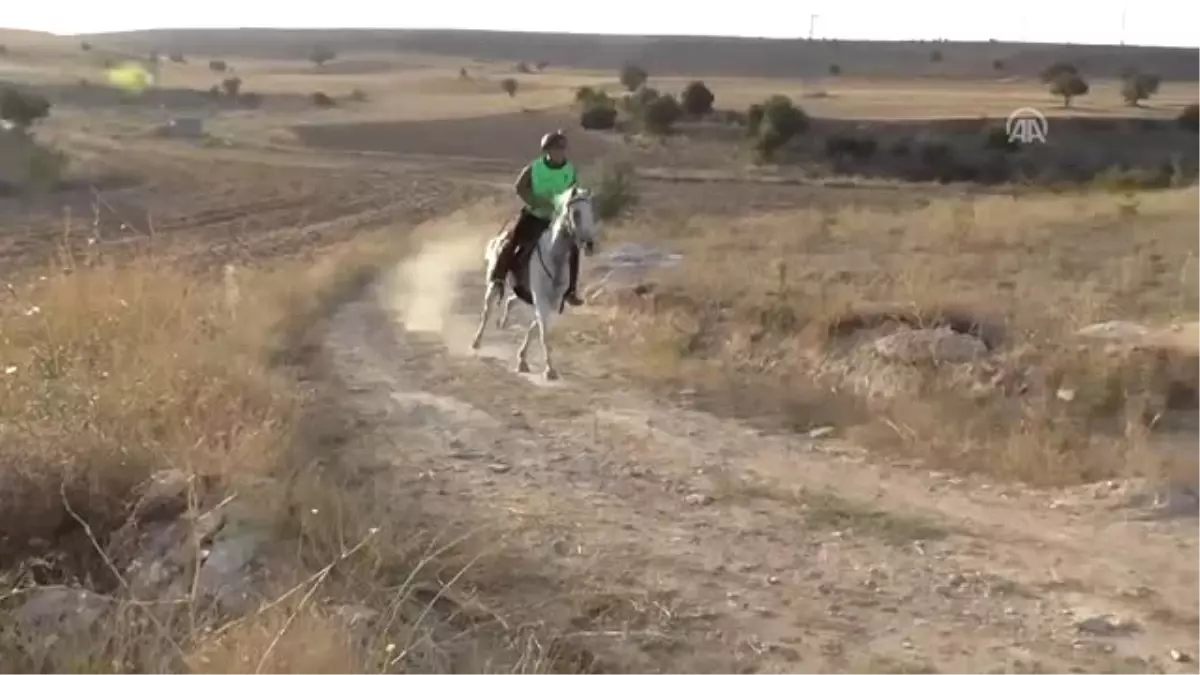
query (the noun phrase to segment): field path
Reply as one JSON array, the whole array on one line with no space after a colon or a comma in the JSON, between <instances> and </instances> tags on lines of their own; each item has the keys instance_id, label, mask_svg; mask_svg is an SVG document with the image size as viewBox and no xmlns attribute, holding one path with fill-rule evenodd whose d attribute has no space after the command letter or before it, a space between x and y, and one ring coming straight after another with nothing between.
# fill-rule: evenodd
<instances>
[{"instance_id":1,"label":"field path","mask_svg":"<svg viewBox=\"0 0 1200 675\"><path fill-rule=\"evenodd\" d=\"M451 521L490 527L517 544L523 573L478 593L483 601L584 644L603 670L691 672L1196 672L1197 637L1198 547L1194 520L1134 520L1129 512L1084 499L1052 508L1047 496L869 462L859 450L832 439L768 434L716 416L668 406L608 374L580 348L558 347L563 381L552 386L511 371L512 359L527 312L520 312L507 332L494 331L479 356L465 350L480 295L482 237L474 235L432 243L334 316L325 346L347 409L355 413L368 441L354 446L400 498ZM530 365L539 372L540 349L532 348ZM558 331L569 330L570 316L560 319Z\"/></svg>"}]
</instances>

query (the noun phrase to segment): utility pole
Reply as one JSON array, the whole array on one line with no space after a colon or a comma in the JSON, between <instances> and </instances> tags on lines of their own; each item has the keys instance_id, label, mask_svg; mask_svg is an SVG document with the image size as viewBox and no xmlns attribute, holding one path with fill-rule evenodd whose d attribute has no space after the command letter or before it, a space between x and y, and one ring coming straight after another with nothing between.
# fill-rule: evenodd
<instances>
[{"instance_id":1,"label":"utility pole","mask_svg":"<svg viewBox=\"0 0 1200 675\"><path fill-rule=\"evenodd\" d=\"M1121 20L1120 42L1121 46L1125 46L1126 42L1126 29L1127 7L1127 3L1122 3Z\"/></svg>"},{"instance_id":2,"label":"utility pole","mask_svg":"<svg viewBox=\"0 0 1200 675\"><path fill-rule=\"evenodd\" d=\"M815 25L816 21L819 16L818 14L810 14L810 22L808 38L810 41L814 39L815 29Z\"/></svg>"}]
</instances>

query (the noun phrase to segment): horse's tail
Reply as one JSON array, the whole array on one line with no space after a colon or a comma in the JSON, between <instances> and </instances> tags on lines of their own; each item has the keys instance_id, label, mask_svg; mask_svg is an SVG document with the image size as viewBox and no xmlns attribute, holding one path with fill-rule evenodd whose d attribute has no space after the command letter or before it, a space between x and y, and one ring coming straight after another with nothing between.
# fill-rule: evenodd
<instances>
[{"instance_id":1,"label":"horse's tail","mask_svg":"<svg viewBox=\"0 0 1200 675\"><path fill-rule=\"evenodd\" d=\"M511 218L502 222L501 226L494 236L498 236L510 228L511 225L515 222L517 218Z\"/></svg>"}]
</instances>

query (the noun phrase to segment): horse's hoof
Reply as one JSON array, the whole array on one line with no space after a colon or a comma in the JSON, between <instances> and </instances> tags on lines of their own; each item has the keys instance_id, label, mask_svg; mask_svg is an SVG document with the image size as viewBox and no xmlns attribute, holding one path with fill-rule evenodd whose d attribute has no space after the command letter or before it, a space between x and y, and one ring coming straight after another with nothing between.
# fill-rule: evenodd
<instances>
[{"instance_id":1,"label":"horse's hoof","mask_svg":"<svg viewBox=\"0 0 1200 675\"><path fill-rule=\"evenodd\" d=\"M551 368L547 368L543 373L545 380L550 381L554 381L559 379L559 376L556 370Z\"/></svg>"},{"instance_id":2,"label":"horse's hoof","mask_svg":"<svg viewBox=\"0 0 1200 675\"><path fill-rule=\"evenodd\" d=\"M477 339L471 342L470 349L473 351L477 351L480 347L480 341L481 340Z\"/></svg>"},{"instance_id":3,"label":"horse's hoof","mask_svg":"<svg viewBox=\"0 0 1200 675\"><path fill-rule=\"evenodd\" d=\"M528 364L524 361L519 361L516 366L516 373L529 373L530 371Z\"/></svg>"}]
</instances>

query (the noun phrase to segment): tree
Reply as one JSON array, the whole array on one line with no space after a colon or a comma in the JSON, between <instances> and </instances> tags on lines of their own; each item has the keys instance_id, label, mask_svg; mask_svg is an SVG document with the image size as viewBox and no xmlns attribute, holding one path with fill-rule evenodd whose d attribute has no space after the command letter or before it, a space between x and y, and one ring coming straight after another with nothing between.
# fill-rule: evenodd
<instances>
[{"instance_id":1,"label":"tree","mask_svg":"<svg viewBox=\"0 0 1200 675\"><path fill-rule=\"evenodd\" d=\"M643 86L648 80L648 73L642 68L636 65L628 64L621 69L620 76L620 82L628 91L632 92L637 90Z\"/></svg>"},{"instance_id":2,"label":"tree","mask_svg":"<svg viewBox=\"0 0 1200 675\"><path fill-rule=\"evenodd\" d=\"M1122 82L1121 95L1126 104L1132 106L1139 106L1141 101L1148 99L1158 92L1160 84L1160 79L1156 74L1132 72L1125 75Z\"/></svg>"},{"instance_id":3,"label":"tree","mask_svg":"<svg viewBox=\"0 0 1200 675\"><path fill-rule=\"evenodd\" d=\"M794 105L790 98L780 95L775 95L760 104L757 123L752 123L755 128L755 146L762 158L767 160L771 159L776 151L796 135L807 129L809 122L807 115L799 108ZM753 118L756 114L752 106L750 114Z\"/></svg>"},{"instance_id":4,"label":"tree","mask_svg":"<svg viewBox=\"0 0 1200 675\"><path fill-rule=\"evenodd\" d=\"M20 130L26 130L49 115L51 105L45 97L35 93L25 93L9 87L0 92L0 119L7 121Z\"/></svg>"},{"instance_id":5,"label":"tree","mask_svg":"<svg viewBox=\"0 0 1200 675\"><path fill-rule=\"evenodd\" d=\"M92 50L92 46L88 41L83 41L80 45L81 51L87 52Z\"/></svg>"},{"instance_id":6,"label":"tree","mask_svg":"<svg viewBox=\"0 0 1200 675\"><path fill-rule=\"evenodd\" d=\"M943 61L943 53L939 50L936 49L931 52L930 57L930 61L934 63L939 63Z\"/></svg>"},{"instance_id":7,"label":"tree","mask_svg":"<svg viewBox=\"0 0 1200 675\"><path fill-rule=\"evenodd\" d=\"M1005 62L1001 59L994 59L992 62L992 69L996 71L1002 71L1005 67Z\"/></svg>"},{"instance_id":8,"label":"tree","mask_svg":"<svg viewBox=\"0 0 1200 675\"><path fill-rule=\"evenodd\" d=\"M225 72L228 68L227 63L223 60L210 60L208 66L211 71L216 72Z\"/></svg>"},{"instance_id":9,"label":"tree","mask_svg":"<svg viewBox=\"0 0 1200 675\"><path fill-rule=\"evenodd\" d=\"M840 75L842 71L840 65L836 64L831 64L828 69L829 74L835 77Z\"/></svg>"},{"instance_id":10,"label":"tree","mask_svg":"<svg viewBox=\"0 0 1200 675\"><path fill-rule=\"evenodd\" d=\"M1200 104L1193 103L1186 106L1177 118L1177 122L1180 127L1196 133L1200 130Z\"/></svg>"},{"instance_id":11,"label":"tree","mask_svg":"<svg viewBox=\"0 0 1200 675\"><path fill-rule=\"evenodd\" d=\"M646 130L653 134L664 135L670 133L674 124L683 116L683 109L679 103L673 95L668 94L655 97L642 108L641 119Z\"/></svg>"},{"instance_id":12,"label":"tree","mask_svg":"<svg viewBox=\"0 0 1200 675\"><path fill-rule=\"evenodd\" d=\"M235 98L239 95L242 82L241 78L236 76L223 79L221 85L222 89L226 95L231 98Z\"/></svg>"},{"instance_id":13,"label":"tree","mask_svg":"<svg viewBox=\"0 0 1200 675\"><path fill-rule=\"evenodd\" d=\"M505 78L500 83L503 91L511 97L515 97L519 84L517 80L513 78Z\"/></svg>"},{"instance_id":14,"label":"tree","mask_svg":"<svg viewBox=\"0 0 1200 675\"><path fill-rule=\"evenodd\" d=\"M712 113L715 96L702 81L697 80L688 83L682 92L681 101L683 109L688 115L695 116L707 115Z\"/></svg>"},{"instance_id":15,"label":"tree","mask_svg":"<svg viewBox=\"0 0 1200 675\"><path fill-rule=\"evenodd\" d=\"M313 62L316 66L320 67L336 58L336 53L330 48L326 46L320 45L313 48L309 56L309 60Z\"/></svg>"},{"instance_id":16,"label":"tree","mask_svg":"<svg viewBox=\"0 0 1200 675\"><path fill-rule=\"evenodd\" d=\"M1040 74L1039 78L1045 84L1051 84L1063 75L1079 75L1079 71L1073 64L1060 61L1047 66Z\"/></svg>"},{"instance_id":17,"label":"tree","mask_svg":"<svg viewBox=\"0 0 1200 675\"><path fill-rule=\"evenodd\" d=\"M1050 84L1050 92L1055 95L1063 98L1063 103L1064 107L1070 107L1072 100L1076 97L1086 95L1089 91L1089 85L1079 73L1063 72L1054 79Z\"/></svg>"}]
</instances>

